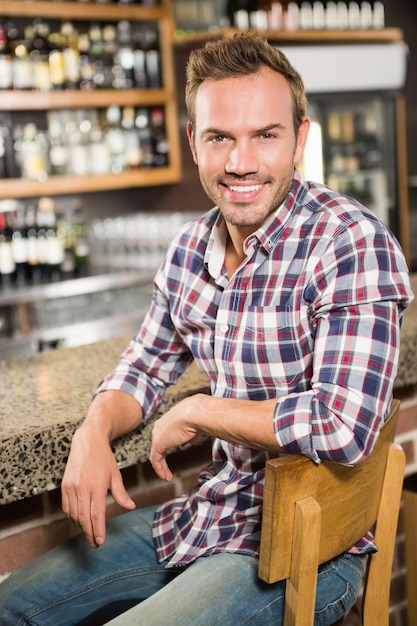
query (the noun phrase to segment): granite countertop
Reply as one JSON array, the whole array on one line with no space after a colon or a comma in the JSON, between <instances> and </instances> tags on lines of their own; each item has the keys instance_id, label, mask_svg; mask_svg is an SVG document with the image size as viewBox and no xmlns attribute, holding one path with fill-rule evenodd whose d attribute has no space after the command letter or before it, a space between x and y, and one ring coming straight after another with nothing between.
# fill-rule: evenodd
<instances>
[{"instance_id":1,"label":"granite countertop","mask_svg":"<svg viewBox=\"0 0 417 626\"><path fill-rule=\"evenodd\" d=\"M0 362L0 505L56 488L60 483L68 454L73 433L85 416L98 383L112 368L130 339L130 335L75 348L63 348L37 354L30 357ZM148 460L151 440L152 422L185 396L198 392L209 392L208 380L193 364L167 392L165 401L144 428L114 441L114 450L120 468Z\"/></svg>"},{"instance_id":2,"label":"granite countertop","mask_svg":"<svg viewBox=\"0 0 417 626\"><path fill-rule=\"evenodd\" d=\"M414 299L410 306L405 310L403 320L401 331L401 346L398 372L395 384L395 388L404 387L417 384L417 273L411 274L411 286L415 295Z\"/></svg>"},{"instance_id":3,"label":"granite countertop","mask_svg":"<svg viewBox=\"0 0 417 626\"><path fill-rule=\"evenodd\" d=\"M26 358L22 358L0 363L0 460L0 505L56 488L60 483L74 430L83 419L98 383L114 366L131 337L127 335L81 347L52 350ZM118 463L121 468L148 460L153 421L184 397L198 391L209 393L208 380L193 364L167 393L165 402L142 430L134 432L115 441L114 448ZM417 384L417 298L406 311L401 332L401 348L396 388ZM412 277L413 291L417 293L417 273Z\"/></svg>"}]
</instances>

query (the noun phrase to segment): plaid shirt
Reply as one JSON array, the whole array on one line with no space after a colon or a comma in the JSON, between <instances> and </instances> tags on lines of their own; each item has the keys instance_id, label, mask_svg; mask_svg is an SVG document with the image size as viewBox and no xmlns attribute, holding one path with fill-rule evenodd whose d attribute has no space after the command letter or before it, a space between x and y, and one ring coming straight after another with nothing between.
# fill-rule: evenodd
<instances>
[{"instance_id":1,"label":"plaid shirt","mask_svg":"<svg viewBox=\"0 0 417 626\"><path fill-rule=\"evenodd\" d=\"M212 396L257 400L277 398L273 418L277 442L289 452L305 454L317 462L326 459L345 464L357 464L369 454L389 409L398 362L401 311L412 299L407 268L400 248L386 227L369 211L355 201L317 184L306 184L296 171L292 188L284 202L263 226L245 240L246 259L232 277L228 278L224 265L226 229L217 207L185 227L173 241L156 277L151 307L141 329L99 390L121 389L135 396L143 407L145 421L162 401L166 386L175 382L192 360L209 376ZM271 454L215 439L213 445L213 466L202 471L194 491L160 506L154 519L154 539L158 560L169 559L169 566L185 566L198 557L225 551L256 556L259 546L264 467ZM357 553L375 549L370 534L351 549Z\"/></svg>"}]
</instances>

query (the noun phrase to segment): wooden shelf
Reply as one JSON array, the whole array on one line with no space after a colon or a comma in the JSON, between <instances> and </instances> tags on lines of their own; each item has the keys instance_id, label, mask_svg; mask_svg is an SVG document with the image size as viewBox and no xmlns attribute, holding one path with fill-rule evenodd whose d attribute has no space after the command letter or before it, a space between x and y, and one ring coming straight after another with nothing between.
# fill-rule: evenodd
<instances>
[{"instance_id":1,"label":"wooden shelf","mask_svg":"<svg viewBox=\"0 0 417 626\"><path fill-rule=\"evenodd\" d=\"M126 171L119 174L112 174L77 176L70 175L64 176L52 176L44 181L40 181L24 179L2 179L0 185L0 199L35 197L45 195L57 195L112 190L132 187L155 186L170 184L178 182L180 175L179 165L173 164L172 166L156 168Z\"/></svg>"},{"instance_id":2,"label":"wooden shelf","mask_svg":"<svg viewBox=\"0 0 417 626\"><path fill-rule=\"evenodd\" d=\"M343 43L347 42L352 43L370 43L381 42L392 43L403 41L403 34L401 29L393 28L385 28L387 29L364 30L298 30L294 31L284 30L277 31L273 30L261 31L271 41L291 43L319 43L323 44L330 43ZM233 28L226 28L218 30L179 34L174 32L174 40L176 44L196 42L223 37L229 37L243 31Z\"/></svg>"},{"instance_id":3,"label":"wooden shelf","mask_svg":"<svg viewBox=\"0 0 417 626\"><path fill-rule=\"evenodd\" d=\"M66 90L43 93L32 91L2 91L0 101L0 111L44 111L67 108L103 108L113 105L142 107L163 106L165 111L167 139L170 147L169 156L170 165L166 167L129 171L118 174L75 176L50 176L46 181L35 181L24 179L0 179L0 198L23 198L44 195L69 194L171 184L179 181L181 176L180 153L173 62L172 35L174 24L171 0L161 0L158 6L154 6L84 3L73 1L19 0L1 1L0 15L16 18L31 18L40 17L45 19L98 20L104 22L125 20L141 22L153 22L159 27L159 36L163 82L163 89L135 90Z\"/></svg>"},{"instance_id":4,"label":"wooden shelf","mask_svg":"<svg viewBox=\"0 0 417 626\"><path fill-rule=\"evenodd\" d=\"M0 101L0 110L12 111L17 110L44 110L66 108L99 108L113 105L126 106L156 106L165 104L173 96L172 90L94 90L90 91L76 90L66 90L41 93L33 91L2 91Z\"/></svg>"},{"instance_id":5,"label":"wooden shelf","mask_svg":"<svg viewBox=\"0 0 417 626\"><path fill-rule=\"evenodd\" d=\"M166 14L166 9L163 5L154 7L150 6L132 5L106 4L70 2L59 2L43 0L15 0L8 2L1 2L1 16L26 17L31 18L36 17L60 19L67 17L76 20L89 20L94 19L116 21L122 20L139 21L158 21L164 18Z\"/></svg>"}]
</instances>

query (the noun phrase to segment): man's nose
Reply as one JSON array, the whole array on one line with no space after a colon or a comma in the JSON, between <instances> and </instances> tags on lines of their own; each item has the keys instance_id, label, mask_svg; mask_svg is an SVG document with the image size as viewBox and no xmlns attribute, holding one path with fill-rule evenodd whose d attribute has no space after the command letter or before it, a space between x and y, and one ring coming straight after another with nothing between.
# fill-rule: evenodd
<instances>
[{"instance_id":1,"label":"man's nose","mask_svg":"<svg viewBox=\"0 0 417 626\"><path fill-rule=\"evenodd\" d=\"M255 148L250 141L236 142L230 150L228 156L225 166L226 173L233 173L240 176L252 173L257 172L259 165L257 153Z\"/></svg>"}]
</instances>

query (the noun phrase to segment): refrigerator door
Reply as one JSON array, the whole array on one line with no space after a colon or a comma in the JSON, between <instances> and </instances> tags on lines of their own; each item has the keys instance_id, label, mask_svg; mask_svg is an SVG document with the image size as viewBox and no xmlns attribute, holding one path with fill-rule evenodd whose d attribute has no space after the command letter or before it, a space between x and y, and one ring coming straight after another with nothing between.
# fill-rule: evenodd
<instances>
[{"instance_id":1,"label":"refrigerator door","mask_svg":"<svg viewBox=\"0 0 417 626\"><path fill-rule=\"evenodd\" d=\"M312 128L303 162L301 166L306 179L315 180L321 180L337 191L352 196L369 208L398 235L397 196L395 130L395 108L393 99L375 95L345 95L342 97L310 98L309 113L312 120Z\"/></svg>"}]
</instances>

